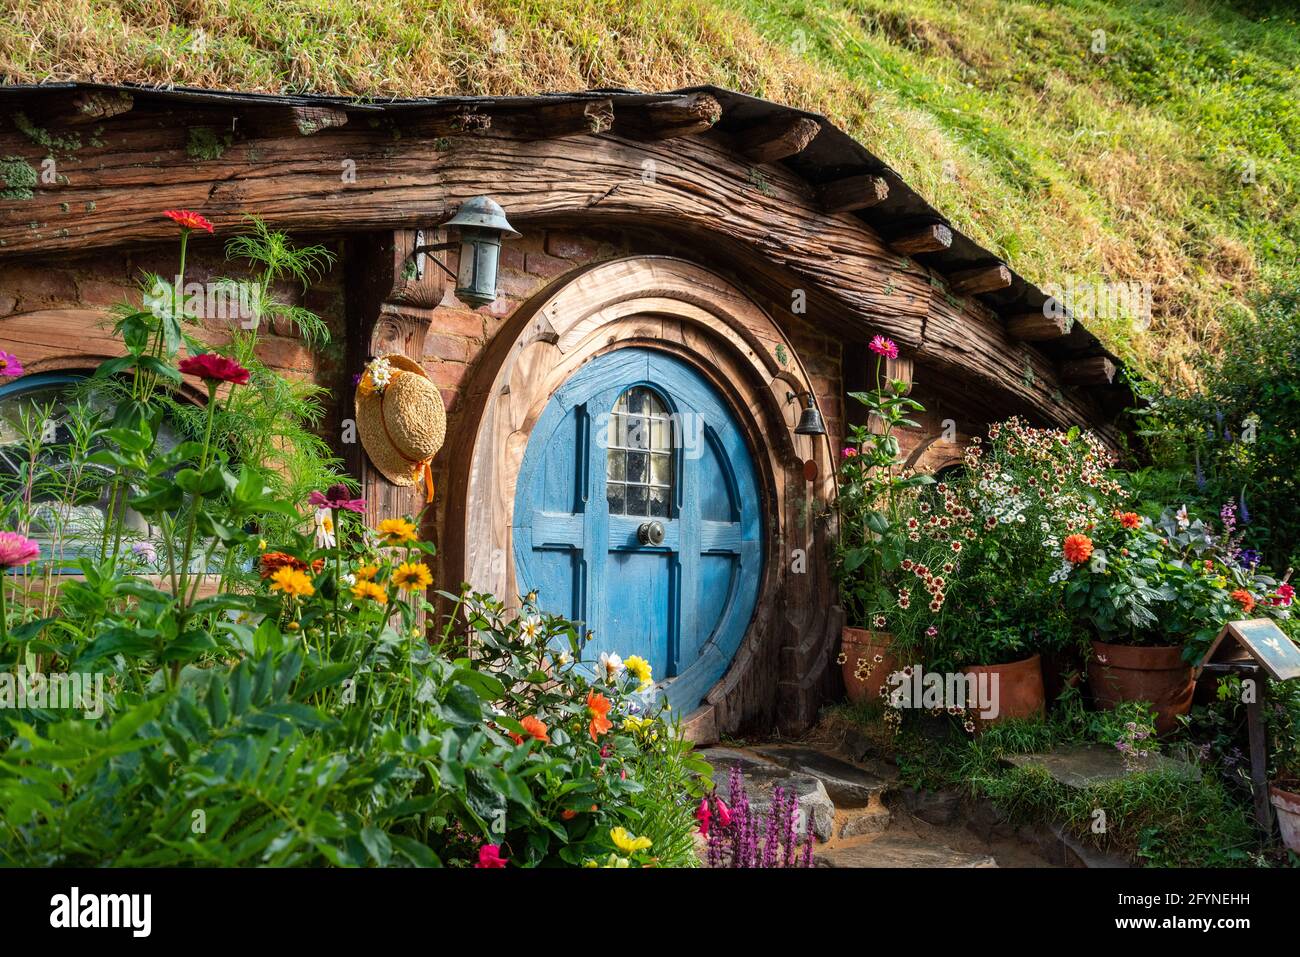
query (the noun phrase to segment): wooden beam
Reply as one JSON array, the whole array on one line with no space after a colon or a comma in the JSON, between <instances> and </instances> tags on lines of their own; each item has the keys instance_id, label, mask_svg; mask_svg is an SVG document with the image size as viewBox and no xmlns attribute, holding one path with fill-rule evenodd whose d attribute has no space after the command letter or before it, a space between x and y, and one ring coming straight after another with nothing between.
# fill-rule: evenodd
<instances>
[{"instance_id":1,"label":"wooden beam","mask_svg":"<svg viewBox=\"0 0 1300 957\"><path fill-rule=\"evenodd\" d=\"M397 123L404 136L427 137L443 137L485 133L492 128L492 116L488 113L472 110L462 110L451 113L417 111L411 114L396 113L390 115Z\"/></svg>"},{"instance_id":2,"label":"wooden beam","mask_svg":"<svg viewBox=\"0 0 1300 957\"><path fill-rule=\"evenodd\" d=\"M951 229L943 224L931 224L920 230L906 234L890 241L891 249L905 255L913 255L941 251L951 247L953 236Z\"/></svg>"},{"instance_id":3,"label":"wooden beam","mask_svg":"<svg viewBox=\"0 0 1300 957\"><path fill-rule=\"evenodd\" d=\"M763 122L736 135L733 146L754 163L773 163L797 154L807 147L821 130L821 123L808 117L784 117L771 122Z\"/></svg>"},{"instance_id":4,"label":"wooden beam","mask_svg":"<svg viewBox=\"0 0 1300 957\"><path fill-rule=\"evenodd\" d=\"M886 180L879 176L866 174L846 177L823 184L817 189L818 197L823 209L832 213L851 211L873 206L887 198L889 190Z\"/></svg>"},{"instance_id":5,"label":"wooden beam","mask_svg":"<svg viewBox=\"0 0 1300 957\"><path fill-rule=\"evenodd\" d=\"M311 136L323 130L338 128L348 124L348 115L344 110L327 106L280 106L257 108L248 114L246 122L251 132L261 135L281 135L292 130L302 136Z\"/></svg>"},{"instance_id":6,"label":"wooden beam","mask_svg":"<svg viewBox=\"0 0 1300 957\"><path fill-rule=\"evenodd\" d=\"M532 140L602 133L611 129L614 123L614 109L611 99L562 102L536 107L524 112L496 115L496 128L522 140Z\"/></svg>"},{"instance_id":7,"label":"wooden beam","mask_svg":"<svg viewBox=\"0 0 1300 957\"><path fill-rule=\"evenodd\" d=\"M722 107L716 98L704 93L693 93L637 107L622 107L615 116L613 132L617 135L640 141L652 142L701 133L713 127L722 116Z\"/></svg>"},{"instance_id":8,"label":"wooden beam","mask_svg":"<svg viewBox=\"0 0 1300 957\"><path fill-rule=\"evenodd\" d=\"M1107 356L1091 356L1083 358L1068 360L1060 364L1061 382L1070 385L1106 385L1112 383L1117 370L1115 365Z\"/></svg>"},{"instance_id":9,"label":"wooden beam","mask_svg":"<svg viewBox=\"0 0 1300 957\"><path fill-rule=\"evenodd\" d=\"M1012 338L1029 342L1046 341L1063 337L1069 334L1073 323L1068 315L1052 316L1046 315L1041 311L1014 315L1007 320L1007 332Z\"/></svg>"},{"instance_id":10,"label":"wooden beam","mask_svg":"<svg viewBox=\"0 0 1300 957\"><path fill-rule=\"evenodd\" d=\"M95 89L91 90L80 90L65 96L52 96L42 106L40 124L51 126L64 125L73 126L97 123L128 112L134 107L134 100L131 94L121 91Z\"/></svg>"},{"instance_id":11,"label":"wooden beam","mask_svg":"<svg viewBox=\"0 0 1300 957\"><path fill-rule=\"evenodd\" d=\"M952 274L948 278L951 288L960 295L975 295L1005 289L1011 285L1012 277L1010 270L1002 263L993 266L977 268Z\"/></svg>"}]
</instances>

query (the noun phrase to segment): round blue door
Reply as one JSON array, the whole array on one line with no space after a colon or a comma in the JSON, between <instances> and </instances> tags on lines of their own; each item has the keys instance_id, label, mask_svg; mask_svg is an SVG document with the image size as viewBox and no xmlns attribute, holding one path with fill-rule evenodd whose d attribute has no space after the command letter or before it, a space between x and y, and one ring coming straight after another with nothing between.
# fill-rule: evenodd
<instances>
[{"instance_id":1,"label":"round blue door","mask_svg":"<svg viewBox=\"0 0 1300 957\"><path fill-rule=\"evenodd\" d=\"M664 352L629 347L594 359L569 379L550 400L529 439L518 482L513 527L516 578L521 592L536 591L541 608L582 622L589 639L583 659L594 660L603 652L642 656L652 664L658 687L673 707L690 711L725 672L751 619L761 578L762 530L759 490L753 460L737 421L718 392L689 365Z\"/></svg>"}]
</instances>

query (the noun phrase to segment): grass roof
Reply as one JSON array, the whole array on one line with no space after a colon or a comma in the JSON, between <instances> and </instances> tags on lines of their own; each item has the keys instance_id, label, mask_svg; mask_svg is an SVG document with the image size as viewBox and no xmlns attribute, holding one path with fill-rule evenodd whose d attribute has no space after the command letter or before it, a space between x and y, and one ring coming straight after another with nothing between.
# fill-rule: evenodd
<instances>
[{"instance_id":1,"label":"grass roof","mask_svg":"<svg viewBox=\"0 0 1300 957\"><path fill-rule=\"evenodd\" d=\"M1167 381L1190 379L1194 357L1214 341L1224 309L1239 307L1249 291L1296 264L1300 246L1300 39L1296 13L1286 4L1176 0L1059 0L550 0L59 0L7 0L0 27L0 70L11 82L68 79L364 96L529 93L613 86L655 91L708 82L824 113L879 154L961 229L1039 285L1094 280L1151 282L1156 321L1145 331L1126 321L1089 320L1088 327L1137 368Z\"/></svg>"}]
</instances>

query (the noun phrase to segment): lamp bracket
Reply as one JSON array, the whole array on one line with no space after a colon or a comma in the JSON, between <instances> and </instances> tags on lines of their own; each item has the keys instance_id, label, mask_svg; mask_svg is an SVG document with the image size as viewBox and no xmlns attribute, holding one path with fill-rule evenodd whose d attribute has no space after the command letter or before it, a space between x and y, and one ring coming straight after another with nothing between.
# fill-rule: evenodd
<instances>
[{"instance_id":1,"label":"lamp bracket","mask_svg":"<svg viewBox=\"0 0 1300 957\"><path fill-rule=\"evenodd\" d=\"M447 250L458 247L459 243L446 242L437 244L426 244L415 246L411 251L407 259L413 259L418 255ZM430 259L450 277L456 280L457 274L438 258L430 257Z\"/></svg>"}]
</instances>

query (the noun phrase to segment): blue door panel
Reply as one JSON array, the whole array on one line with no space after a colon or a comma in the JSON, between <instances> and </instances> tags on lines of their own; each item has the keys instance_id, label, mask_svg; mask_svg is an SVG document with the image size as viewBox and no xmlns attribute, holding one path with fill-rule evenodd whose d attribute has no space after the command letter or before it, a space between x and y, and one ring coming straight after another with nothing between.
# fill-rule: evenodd
<instances>
[{"instance_id":1,"label":"blue door panel","mask_svg":"<svg viewBox=\"0 0 1300 957\"><path fill-rule=\"evenodd\" d=\"M589 361L555 393L532 431L520 471L514 514L514 555L520 591L536 590L543 608L582 621L588 639L582 658L590 663L603 652L643 656L654 668L658 690L674 708L692 709L725 672L751 620L762 573L762 525L758 482L749 448L732 413L717 391L692 367L667 353L630 347ZM633 515L651 493L670 504L652 519L662 525L663 539L658 545L642 544L637 532L650 518L648 505ZM658 441L672 433L671 449L645 445L652 434ZM611 414L625 392L625 403L621 421ZM646 468L653 457L657 471Z\"/></svg>"}]
</instances>

